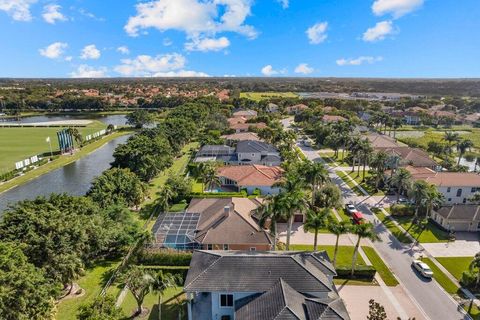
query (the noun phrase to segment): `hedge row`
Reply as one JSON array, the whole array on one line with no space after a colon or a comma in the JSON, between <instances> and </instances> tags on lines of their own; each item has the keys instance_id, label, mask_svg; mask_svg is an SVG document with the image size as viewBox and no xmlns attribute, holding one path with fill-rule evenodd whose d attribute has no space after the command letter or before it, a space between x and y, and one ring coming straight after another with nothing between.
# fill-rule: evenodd
<instances>
[{"instance_id":1,"label":"hedge row","mask_svg":"<svg viewBox=\"0 0 480 320\"><path fill-rule=\"evenodd\" d=\"M390 210L392 215L395 216L410 216L414 214L414 208L411 206L409 205L395 204L391 206Z\"/></svg>"},{"instance_id":2,"label":"hedge row","mask_svg":"<svg viewBox=\"0 0 480 320\"><path fill-rule=\"evenodd\" d=\"M346 279L359 279L371 281L374 279L376 273L376 269L372 266L356 266L355 269L354 275L352 278L351 273L351 267L345 266L340 266L336 268L337 275L339 278Z\"/></svg>"},{"instance_id":3,"label":"hedge row","mask_svg":"<svg viewBox=\"0 0 480 320\"><path fill-rule=\"evenodd\" d=\"M153 274L153 273L157 273L170 274L177 277L182 280L181 281L181 285L183 285L185 281L187 273L188 273L189 267L184 267L158 266L139 266L142 268L148 271Z\"/></svg>"},{"instance_id":4,"label":"hedge row","mask_svg":"<svg viewBox=\"0 0 480 320\"><path fill-rule=\"evenodd\" d=\"M247 193L244 191L240 192L228 192L208 193L193 193L189 195L193 198L225 198L236 197L240 197L244 198L247 197Z\"/></svg>"},{"instance_id":5,"label":"hedge row","mask_svg":"<svg viewBox=\"0 0 480 320\"><path fill-rule=\"evenodd\" d=\"M160 266L189 266L192 257L192 253L186 252L179 252L171 250L154 251L152 250L141 250L137 255L136 259L138 264L144 265L148 265L153 266L153 265Z\"/></svg>"}]
</instances>

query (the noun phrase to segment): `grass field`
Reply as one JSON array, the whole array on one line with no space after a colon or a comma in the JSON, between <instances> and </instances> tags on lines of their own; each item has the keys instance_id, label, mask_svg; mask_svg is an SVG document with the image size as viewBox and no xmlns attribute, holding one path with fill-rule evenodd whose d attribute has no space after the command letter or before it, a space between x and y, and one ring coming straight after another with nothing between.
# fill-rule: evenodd
<instances>
[{"instance_id":1,"label":"grass field","mask_svg":"<svg viewBox=\"0 0 480 320\"><path fill-rule=\"evenodd\" d=\"M28 157L44 153L50 152L49 144L46 141L47 136L51 138L52 146L53 151L58 151L58 140L56 134L61 128L18 127L13 128L0 128L0 154L2 155L0 158L0 173L10 171L15 169L15 162L20 161ZM92 123L85 127L78 128L83 137L84 136L99 131L106 128L106 125L99 121L93 120Z\"/></svg>"},{"instance_id":2,"label":"grass field","mask_svg":"<svg viewBox=\"0 0 480 320\"><path fill-rule=\"evenodd\" d=\"M247 98L252 100L259 101L272 98L298 98L298 95L292 92L244 92L240 93L240 98Z\"/></svg>"},{"instance_id":3,"label":"grass field","mask_svg":"<svg viewBox=\"0 0 480 320\"><path fill-rule=\"evenodd\" d=\"M470 264L473 259L473 257L439 257L435 259L441 264L459 281L460 281L463 272L468 270Z\"/></svg>"},{"instance_id":4,"label":"grass field","mask_svg":"<svg viewBox=\"0 0 480 320\"><path fill-rule=\"evenodd\" d=\"M349 178L348 174L345 173L341 171L335 171L335 172L352 190L356 195L363 196L364 194L356 184L351 180Z\"/></svg>"},{"instance_id":5,"label":"grass field","mask_svg":"<svg viewBox=\"0 0 480 320\"><path fill-rule=\"evenodd\" d=\"M58 305L58 312L56 318L58 320L75 320L79 307L83 304L92 302L100 292L104 284L108 279L111 272L116 268L118 261L111 261L99 263L95 266L93 268L87 269L85 275L76 281L83 290L85 290L85 294L81 297L62 300Z\"/></svg>"},{"instance_id":6,"label":"grass field","mask_svg":"<svg viewBox=\"0 0 480 320\"><path fill-rule=\"evenodd\" d=\"M448 242L448 233L442 230L435 225L431 222L429 222L425 230L423 231L418 239L419 243L431 243ZM416 239L419 235L421 231L418 225L412 225L412 217L393 217L404 229L408 231L411 236Z\"/></svg>"},{"instance_id":7,"label":"grass field","mask_svg":"<svg viewBox=\"0 0 480 320\"><path fill-rule=\"evenodd\" d=\"M395 224L389 217L385 216L381 210L374 208L372 211L376 214L379 219L387 228L400 242L408 244L412 242L408 236L403 233L399 227L395 225Z\"/></svg>"},{"instance_id":8,"label":"grass field","mask_svg":"<svg viewBox=\"0 0 480 320\"><path fill-rule=\"evenodd\" d=\"M379 256L375 250L374 248L366 246L362 246L362 248L366 255L381 277L387 286L396 286L399 284L398 282L390 270Z\"/></svg>"},{"instance_id":9,"label":"grass field","mask_svg":"<svg viewBox=\"0 0 480 320\"><path fill-rule=\"evenodd\" d=\"M451 294L456 294L459 289L456 284L451 281L432 261L428 258L422 258L421 260L427 264L433 272L434 274L434 278L445 290L446 291Z\"/></svg>"},{"instance_id":10,"label":"grass field","mask_svg":"<svg viewBox=\"0 0 480 320\"><path fill-rule=\"evenodd\" d=\"M339 246L337 257L337 266L346 266L350 267L352 262L352 258L354 249L354 246ZM330 258L332 261L333 259L335 246L331 245L319 245L317 250L325 250ZM291 245L291 250L296 251L313 251L313 245ZM357 260L357 265L366 265L364 261L359 254Z\"/></svg>"},{"instance_id":11,"label":"grass field","mask_svg":"<svg viewBox=\"0 0 480 320\"><path fill-rule=\"evenodd\" d=\"M444 142L444 137L445 131L451 131L447 129L437 130L439 129L430 129L423 132L423 136L415 137L401 138L400 140L405 143L409 144L409 142L413 142L421 146L426 149L430 141ZM466 129L460 130L459 135L462 138L471 140L474 144L474 148L480 149L480 129L470 127Z\"/></svg>"}]
</instances>

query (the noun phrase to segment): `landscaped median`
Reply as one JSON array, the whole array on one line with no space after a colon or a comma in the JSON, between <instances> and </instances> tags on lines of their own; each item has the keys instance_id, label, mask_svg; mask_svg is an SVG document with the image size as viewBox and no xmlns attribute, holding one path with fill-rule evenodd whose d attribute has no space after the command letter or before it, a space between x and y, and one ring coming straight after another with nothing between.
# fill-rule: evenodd
<instances>
[{"instance_id":1,"label":"landscaped median","mask_svg":"<svg viewBox=\"0 0 480 320\"><path fill-rule=\"evenodd\" d=\"M397 280L390 270L377 253L375 249L371 247L365 246L361 246L368 259L372 264L380 276L387 286L396 286L399 284Z\"/></svg>"},{"instance_id":2,"label":"landscaped median","mask_svg":"<svg viewBox=\"0 0 480 320\"><path fill-rule=\"evenodd\" d=\"M364 194L360 189L346 173L342 171L339 170L334 172L350 187L350 188L356 195L363 196Z\"/></svg>"},{"instance_id":3,"label":"landscaped median","mask_svg":"<svg viewBox=\"0 0 480 320\"><path fill-rule=\"evenodd\" d=\"M372 208L372 212L374 212L378 218L392 234L392 235L396 237L398 241L408 244L412 243L412 240L395 224L390 216L386 216L381 210L381 209L376 208Z\"/></svg>"}]
</instances>

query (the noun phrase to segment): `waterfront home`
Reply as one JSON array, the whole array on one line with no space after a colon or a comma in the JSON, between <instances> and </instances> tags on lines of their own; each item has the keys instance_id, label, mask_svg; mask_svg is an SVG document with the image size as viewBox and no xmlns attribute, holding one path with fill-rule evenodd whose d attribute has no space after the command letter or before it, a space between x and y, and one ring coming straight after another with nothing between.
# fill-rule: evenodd
<instances>
[{"instance_id":1,"label":"waterfront home","mask_svg":"<svg viewBox=\"0 0 480 320\"><path fill-rule=\"evenodd\" d=\"M244 166L225 166L218 169L217 174L220 179L222 188L230 190L239 191L246 188L248 194L252 194L256 189L260 190L262 195L271 194L279 194L280 188L274 185L279 182L283 174L283 169L275 166L272 167L260 165L248 165Z\"/></svg>"}]
</instances>

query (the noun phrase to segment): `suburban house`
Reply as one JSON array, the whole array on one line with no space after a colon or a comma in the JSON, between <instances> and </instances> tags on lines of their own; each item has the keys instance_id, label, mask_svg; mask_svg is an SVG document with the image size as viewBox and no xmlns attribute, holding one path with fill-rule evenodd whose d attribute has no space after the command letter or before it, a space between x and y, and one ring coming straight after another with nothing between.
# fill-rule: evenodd
<instances>
[{"instance_id":1,"label":"suburban house","mask_svg":"<svg viewBox=\"0 0 480 320\"><path fill-rule=\"evenodd\" d=\"M262 194L278 194L281 188L274 186L278 181L279 182L283 174L283 169L277 166L272 167L260 165L247 165L245 166L227 166L221 167L217 170L217 174L220 179L222 187L232 189L239 192L242 189L246 189L249 194L253 193L258 188Z\"/></svg>"},{"instance_id":2,"label":"suburban house","mask_svg":"<svg viewBox=\"0 0 480 320\"><path fill-rule=\"evenodd\" d=\"M228 118L227 121L229 125L229 126L237 124L243 124L247 122L247 119L244 117L231 117L233 118Z\"/></svg>"},{"instance_id":3,"label":"suburban house","mask_svg":"<svg viewBox=\"0 0 480 320\"><path fill-rule=\"evenodd\" d=\"M195 249L216 250L252 250L266 251L271 250L273 242L268 232L260 227L253 214L261 203L261 199L235 198L211 198L203 199L193 198L185 212L171 213L164 213L159 216L153 228L154 242L153 246L161 248L170 248L178 250L191 250Z\"/></svg>"},{"instance_id":4,"label":"suburban house","mask_svg":"<svg viewBox=\"0 0 480 320\"><path fill-rule=\"evenodd\" d=\"M427 152L421 149L417 148L412 148L407 146L405 147L379 148L374 149L377 151L383 151L393 157L398 157L399 161L398 166L401 167L411 166L414 167L427 167L433 170L437 168L438 164L432 159L430 157Z\"/></svg>"},{"instance_id":5,"label":"suburban house","mask_svg":"<svg viewBox=\"0 0 480 320\"><path fill-rule=\"evenodd\" d=\"M372 146L374 149L383 148L395 148L400 146L396 141L395 139L381 134L376 133L372 133L367 135L366 136L366 137L370 142Z\"/></svg>"},{"instance_id":6,"label":"suburban house","mask_svg":"<svg viewBox=\"0 0 480 320\"><path fill-rule=\"evenodd\" d=\"M189 320L264 320L285 319L308 320L313 319L346 320L350 318L344 304L338 294L332 278L336 275L334 268L325 252L289 252L281 251L267 252L245 251L241 252L229 251L195 251L192 257L189 270L185 281L184 290L187 296Z\"/></svg>"},{"instance_id":7,"label":"suburban house","mask_svg":"<svg viewBox=\"0 0 480 320\"><path fill-rule=\"evenodd\" d=\"M269 103L266 108L266 111L270 113L275 113L279 111L279 106L273 103Z\"/></svg>"},{"instance_id":8,"label":"suburban house","mask_svg":"<svg viewBox=\"0 0 480 320\"><path fill-rule=\"evenodd\" d=\"M335 115L324 115L322 118L322 122L325 123L333 123L340 122L348 120L347 119L341 116Z\"/></svg>"},{"instance_id":9,"label":"suburban house","mask_svg":"<svg viewBox=\"0 0 480 320\"><path fill-rule=\"evenodd\" d=\"M403 118L404 123L408 125L420 125L421 123L421 118L419 114L410 112L406 112Z\"/></svg>"},{"instance_id":10,"label":"suburban house","mask_svg":"<svg viewBox=\"0 0 480 320\"><path fill-rule=\"evenodd\" d=\"M250 140L251 141L262 141L262 139L260 139L256 133L252 132L243 132L239 133L236 133L228 135L224 135L220 137L225 140L228 145L233 145L240 141Z\"/></svg>"},{"instance_id":11,"label":"suburban house","mask_svg":"<svg viewBox=\"0 0 480 320\"><path fill-rule=\"evenodd\" d=\"M480 231L480 205L453 205L451 206L445 206L440 208L432 213L432 218L440 225L445 229L451 231L461 231L476 232Z\"/></svg>"},{"instance_id":12,"label":"suburban house","mask_svg":"<svg viewBox=\"0 0 480 320\"><path fill-rule=\"evenodd\" d=\"M235 133L247 132L250 131L250 128L263 129L267 127L267 126L265 123L261 122L257 123L234 123L229 125L229 128L235 131Z\"/></svg>"},{"instance_id":13,"label":"suburban house","mask_svg":"<svg viewBox=\"0 0 480 320\"><path fill-rule=\"evenodd\" d=\"M304 104L298 104L296 105L287 107L286 110L288 114L297 114L301 113L309 107Z\"/></svg>"},{"instance_id":14,"label":"suburban house","mask_svg":"<svg viewBox=\"0 0 480 320\"><path fill-rule=\"evenodd\" d=\"M241 117L246 119L249 120L257 117L257 112L253 110L239 110L233 113L233 117L236 118Z\"/></svg>"},{"instance_id":15,"label":"suburban house","mask_svg":"<svg viewBox=\"0 0 480 320\"><path fill-rule=\"evenodd\" d=\"M194 162L218 161L228 165L250 165L255 164L269 166L279 166L281 163L281 159L279 151L273 146L262 141L244 140L245 141L240 141L236 144L236 148L222 145L205 145L198 151Z\"/></svg>"},{"instance_id":16,"label":"suburban house","mask_svg":"<svg viewBox=\"0 0 480 320\"><path fill-rule=\"evenodd\" d=\"M411 173L413 180L424 180L429 183L435 185L445 198L445 204L466 204L469 198L470 198L478 191L480 191L480 175L472 172L437 172L428 168L418 168L410 166L405 167Z\"/></svg>"}]
</instances>

